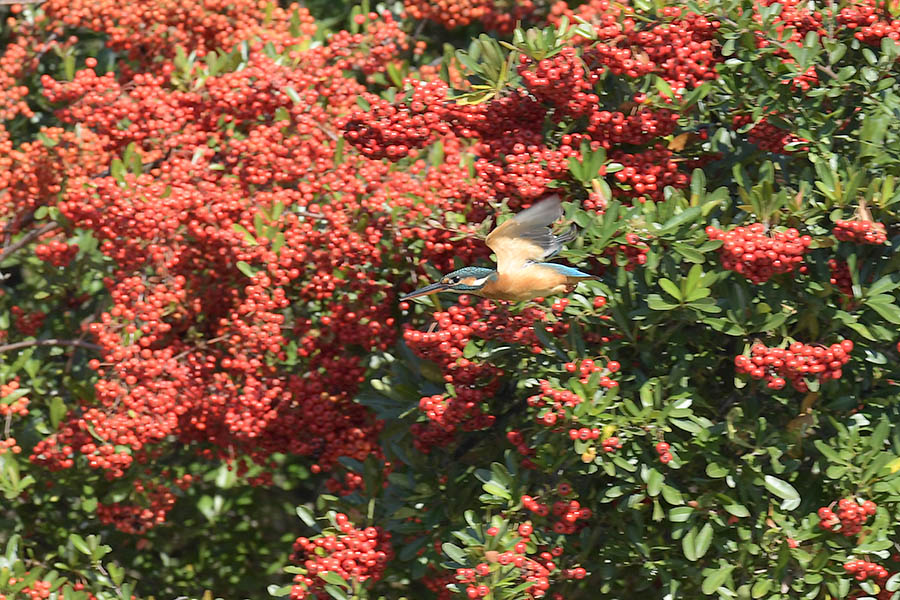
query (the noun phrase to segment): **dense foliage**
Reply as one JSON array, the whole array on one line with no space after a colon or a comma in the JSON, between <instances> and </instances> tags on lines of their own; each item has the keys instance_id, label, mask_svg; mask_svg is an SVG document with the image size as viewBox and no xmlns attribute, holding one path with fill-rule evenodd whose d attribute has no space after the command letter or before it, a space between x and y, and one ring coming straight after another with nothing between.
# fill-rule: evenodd
<instances>
[{"instance_id":1,"label":"dense foliage","mask_svg":"<svg viewBox=\"0 0 900 600\"><path fill-rule=\"evenodd\" d=\"M48 1L1 7L4 49L0 65L0 482L1 598L243 597L392 599L765 598L897 598L900 585L900 248L900 6L895 0L666 2L455 0L283 5L247 0ZM456 267L491 264L482 239L492 226L554 191L581 232L560 257L600 277L566 296L515 305L447 294L398 303L398 297Z\"/></svg>"}]
</instances>

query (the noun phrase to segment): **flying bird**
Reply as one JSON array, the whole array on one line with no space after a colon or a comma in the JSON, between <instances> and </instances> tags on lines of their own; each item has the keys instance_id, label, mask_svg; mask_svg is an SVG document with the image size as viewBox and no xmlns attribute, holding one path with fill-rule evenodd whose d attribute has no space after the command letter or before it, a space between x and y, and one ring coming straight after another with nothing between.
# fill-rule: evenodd
<instances>
[{"instance_id":1,"label":"flying bird","mask_svg":"<svg viewBox=\"0 0 900 600\"><path fill-rule=\"evenodd\" d=\"M581 271L573 267L543 261L553 257L569 242L577 237L577 228L573 223L565 233L554 235L549 227L563 215L560 197L554 193L494 229L485 239L485 243L497 256L497 269L471 266L462 268L445 275L437 282L419 289L400 298L401 301L443 291L473 294L491 299L511 301L526 301L531 299L572 292L580 281L600 278Z\"/></svg>"}]
</instances>

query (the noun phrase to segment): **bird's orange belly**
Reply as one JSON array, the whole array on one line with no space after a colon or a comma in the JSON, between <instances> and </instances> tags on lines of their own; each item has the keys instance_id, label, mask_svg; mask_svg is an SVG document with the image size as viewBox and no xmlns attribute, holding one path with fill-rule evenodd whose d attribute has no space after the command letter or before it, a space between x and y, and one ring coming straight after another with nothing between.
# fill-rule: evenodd
<instances>
[{"instance_id":1,"label":"bird's orange belly","mask_svg":"<svg viewBox=\"0 0 900 600\"><path fill-rule=\"evenodd\" d=\"M500 274L496 280L488 282L480 291L479 295L492 299L512 301L526 301L531 299L564 293L568 290L567 277L550 269L542 268L536 265L512 274Z\"/></svg>"}]
</instances>

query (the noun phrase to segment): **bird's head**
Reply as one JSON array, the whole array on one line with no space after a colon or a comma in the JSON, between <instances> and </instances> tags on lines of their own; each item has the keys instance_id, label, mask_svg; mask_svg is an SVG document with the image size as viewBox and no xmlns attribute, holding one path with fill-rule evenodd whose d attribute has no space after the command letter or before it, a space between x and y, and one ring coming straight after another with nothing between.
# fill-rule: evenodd
<instances>
[{"instance_id":1,"label":"bird's head","mask_svg":"<svg viewBox=\"0 0 900 600\"><path fill-rule=\"evenodd\" d=\"M451 291L461 293L473 293L479 290L497 275L495 270L481 267L464 267L443 276L440 281L419 289L398 299L404 301L414 298L442 291Z\"/></svg>"}]
</instances>

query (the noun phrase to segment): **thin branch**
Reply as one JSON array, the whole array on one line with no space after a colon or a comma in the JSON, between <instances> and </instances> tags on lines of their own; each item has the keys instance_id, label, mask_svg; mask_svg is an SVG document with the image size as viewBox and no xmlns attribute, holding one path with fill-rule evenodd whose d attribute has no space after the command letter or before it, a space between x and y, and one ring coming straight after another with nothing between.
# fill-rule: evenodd
<instances>
[{"instance_id":1,"label":"thin branch","mask_svg":"<svg viewBox=\"0 0 900 600\"><path fill-rule=\"evenodd\" d=\"M55 222L50 222L39 228L31 231L17 241L6 246L0 253L0 263L17 251L34 240L60 226Z\"/></svg>"},{"instance_id":2,"label":"thin branch","mask_svg":"<svg viewBox=\"0 0 900 600\"><path fill-rule=\"evenodd\" d=\"M54 338L49 339L35 340L27 340L4 345L0 345L0 354L29 347L60 346L78 347L99 352L103 350L101 346L78 339L67 340Z\"/></svg>"}]
</instances>

